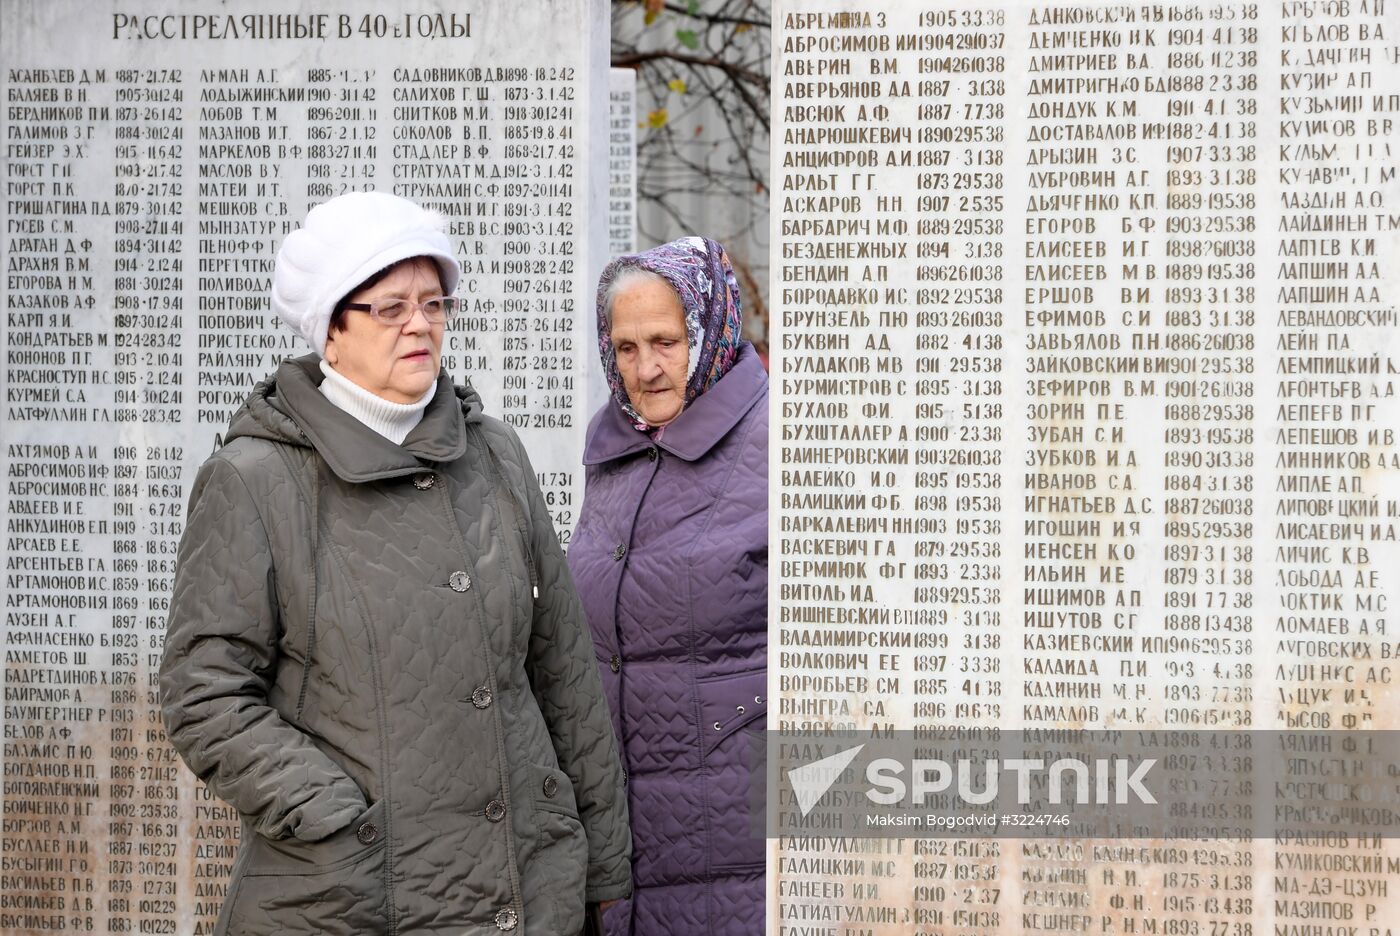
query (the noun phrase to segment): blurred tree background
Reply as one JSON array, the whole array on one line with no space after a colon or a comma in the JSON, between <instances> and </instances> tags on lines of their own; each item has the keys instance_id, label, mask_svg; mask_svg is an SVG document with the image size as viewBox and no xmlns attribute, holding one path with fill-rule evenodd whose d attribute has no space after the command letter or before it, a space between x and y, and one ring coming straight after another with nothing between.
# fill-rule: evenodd
<instances>
[{"instance_id":1,"label":"blurred tree background","mask_svg":"<svg viewBox=\"0 0 1400 936\"><path fill-rule=\"evenodd\" d=\"M612 66L637 71L637 172L638 248L642 249L690 234L704 234L722 243L730 253L740 281L748 335L766 356L768 313L771 0L612 0Z\"/></svg>"}]
</instances>

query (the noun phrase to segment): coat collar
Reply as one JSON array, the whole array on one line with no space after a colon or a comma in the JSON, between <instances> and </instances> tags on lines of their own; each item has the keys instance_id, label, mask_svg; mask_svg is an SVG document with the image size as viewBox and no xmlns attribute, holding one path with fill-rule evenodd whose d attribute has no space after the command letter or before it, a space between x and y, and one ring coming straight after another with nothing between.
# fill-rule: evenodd
<instances>
[{"instance_id":1,"label":"coat collar","mask_svg":"<svg viewBox=\"0 0 1400 936\"><path fill-rule=\"evenodd\" d=\"M642 451L654 445L686 461L697 461L705 455L728 433L766 393L768 382L767 374L756 351L750 343L745 342L732 369L712 387L689 404L681 414L665 428L658 440L636 429L614 400L610 398L594 417L588 431L583 460L584 465L597 465Z\"/></svg>"},{"instance_id":2,"label":"coat collar","mask_svg":"<svg viewBox=\"0 0 1400 936\"><path fill-rule=\"evenodd\" d=\"M338 477L353 484L408 474L422 470L422 461L448 462L463 456L467 445L464 422L480 420L479 398L469 390L460 398L445 370L439 376L435 393L418 424L398 446L327 400L317 388L324 377L319 368L319 356L311 354L282 362L276 374L276 406L295 422L300 431Z\"/></svg>"}]
</instances>

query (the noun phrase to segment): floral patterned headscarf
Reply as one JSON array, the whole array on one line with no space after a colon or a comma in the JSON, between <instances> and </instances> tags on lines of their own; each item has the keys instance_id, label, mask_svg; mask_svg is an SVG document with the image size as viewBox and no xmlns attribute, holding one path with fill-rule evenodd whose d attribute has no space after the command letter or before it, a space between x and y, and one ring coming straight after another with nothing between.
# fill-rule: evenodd
<instances>
[{"instance_id":1,"label":"floral patterned headscarf","mask_svg":"<svg viewBox=\"0 0 1400 936\"><path fill-rule=\"evenodd\" d=\"M717 242L692 235L640 253L620 256L610 263L601 276L597 294L598 344L604 372L614 399L639 431L649 431L653 428L641 418L631 404L618 368L603 301L613 280L627 267L638 267L663 277L677 293L684 310L688 349L688 374L684 397L686 406L719 381L729 370L737 359L741 341L741 314L739 289L729 256Z\"/></svg>"}]
</instances>

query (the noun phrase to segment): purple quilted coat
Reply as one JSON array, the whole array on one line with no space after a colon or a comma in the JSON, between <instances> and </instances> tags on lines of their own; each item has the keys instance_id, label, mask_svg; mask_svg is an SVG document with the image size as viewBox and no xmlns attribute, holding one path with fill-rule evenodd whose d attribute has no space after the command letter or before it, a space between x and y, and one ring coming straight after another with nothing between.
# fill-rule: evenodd
<instances>
[{"instance_id":1,"label":"purple quilted coat","mask_svg":"<svg viewBox=\"0 0 1400 936\"><path fill-rule=\"evenodd\" d=\"M592 419L585 448L586 495L568 558L593 634L604 687L620 742L633 829L634 896L604 914L609 936L751 936L764 930L764 841L751 834L749 805L750 742L742 728L761 730L766 707L767 501L768 377L753 347L745 344L731 371L689 405L655 440L634 428L613 400Z\"/></svg>"}]
</instances>

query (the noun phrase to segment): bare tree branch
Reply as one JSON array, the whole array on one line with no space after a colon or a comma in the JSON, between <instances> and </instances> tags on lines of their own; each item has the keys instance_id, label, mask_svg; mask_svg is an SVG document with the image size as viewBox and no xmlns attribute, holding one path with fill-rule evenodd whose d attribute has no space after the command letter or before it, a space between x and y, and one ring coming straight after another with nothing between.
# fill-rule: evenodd
<instances>
[{"instance_id":1,"label":"bare tree branch","mask_svg":"<svg viewBox=\"0 0 1400 936\"><path fill-rule=\"evenodd\" d=\"M691 13L688 8L679 4L667 3L663 5L667 10L714 24L721 24L744 25L751 27L768 29L772 26L770 21L718 14L708 14L702 11Z\"/></svg>"},{"instance_id":2,"label":"bare tree branch","mask_svg":"<svg viewBox=\"0 0 1400 936\"><path fill-rule=\"evenodd\" d=\"M613 67L626 68L635 68L654 61L668 60L684 63L692 66L718 69L735 78L761 87L766 91L768 87L768 81L764 76L729 62L716 58L707 58L670 50L656 50L644 52L638 51L613 55L611 63Z\"/></svg>"},{"instance_id":3,"label":"bare tree branch","mask_svg":"<svg viewBox=\"0 0 1400 936\"><path fill-rule=\"evenodd\" d=\"M771 0L652 0L645 8L665 11L648 23L640 0L612 0L612 66L631 68L637 72L637 199L646 209L637 216L642 238L657 241L712 227L717 218L734 229L725 233L743 245L767 242L766 205L770 196L769 184L771 53ZM753 326L752 338L763 335L767 313L762 278L746 267L739 274ZM736 270L745 258L730 247Z\"/></svg>"}]
</instances>

